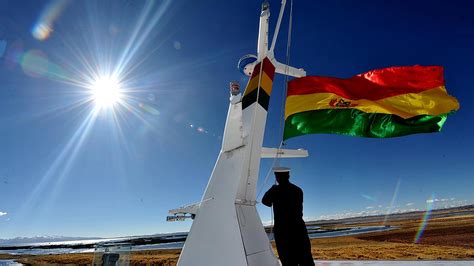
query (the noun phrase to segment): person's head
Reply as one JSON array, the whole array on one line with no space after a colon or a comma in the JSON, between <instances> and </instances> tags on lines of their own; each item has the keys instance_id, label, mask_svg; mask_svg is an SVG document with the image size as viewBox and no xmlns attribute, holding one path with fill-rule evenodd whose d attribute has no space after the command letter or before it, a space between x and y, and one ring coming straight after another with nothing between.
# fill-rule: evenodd
<instances>
[{"instance_id":1,"label":"person's head","mask_svg":"<svg viewBox=\"0 0 474 266\"><path fill-rule=\"evenodd\" d=\"M290 168L286 167L275 167L274 170L274 172L276 180L280 185L289 183L290 173Z\"/></svg>"}]
</instances>

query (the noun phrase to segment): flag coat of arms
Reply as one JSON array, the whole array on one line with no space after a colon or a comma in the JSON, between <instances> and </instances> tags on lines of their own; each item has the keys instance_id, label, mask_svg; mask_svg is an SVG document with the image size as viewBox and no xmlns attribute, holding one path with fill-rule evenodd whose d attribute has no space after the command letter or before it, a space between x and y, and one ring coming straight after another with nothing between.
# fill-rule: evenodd
<instances>
[{"instance_id":1,"label":"flag coat of arms","mask_svg":"<svg viewBox=\"0 0 474 266\"><path fill-rule=\"evenodd\" d=\"M327 77L310 76L296 79L289 82L285 109L285 122L284 139L302 135L315 133L340 134L365 137L382 138L395 137L419 133L440 132L449 114L459 109L459 102L446 92L442 66L410 66L408 67L392 67L368 72L346 79Z\"/></svg>"}]
</instances>

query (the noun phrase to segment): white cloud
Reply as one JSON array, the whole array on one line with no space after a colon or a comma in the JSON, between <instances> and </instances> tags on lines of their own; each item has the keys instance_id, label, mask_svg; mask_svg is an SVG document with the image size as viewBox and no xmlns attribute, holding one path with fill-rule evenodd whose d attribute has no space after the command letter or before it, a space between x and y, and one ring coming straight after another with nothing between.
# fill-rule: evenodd
<instances>
[{"instance_id":1,"label":"white cloud","mask_svg":"<svg viewBox=\"0 0 474 266\"><path fill-rule=\"evenodd\" d=\"M411 212L422 211L427 211L424 209L415 208L415 203L411 202L407 202L403 207L397 205L393 206L388 206L386 207L381 205L373 206L367 206L362 210L344 210L339 213L327 214L312 218L308 217L305 217L305 221L316 220L334 220L347 218L368 216L377 215L386 215L391 214ZM426 199L426 203L433 204L432 209L440 209L457 207L464 206L467 204L474 204L474 202L466 200L462 200L454 198L446 198L442 199L434 198Z\"/></svg>"},{"instance_id":2,"label":"white cloud","mask_svg":"<svg viewBox=\"0 0 474 266\"><path fill-rule=\"evenodd\" d=\"M1 212L0 210L0 216L3 216L7 215L7 212Z\"/></svg>"},{"instance_id":3,"label":"white cloud","mask_svg":"<svg viewBox=\"0 0 474 266\"><path fill-rule=\"evenodd\" d=\"M420 209L416 208L395 208L395 206L392 210L380 209L371 209L359 211L353 211L331 214L325 215L321 215L318 220L330 220L334 219L334 220L347 218L358 217L370 216L377 215L383 215L394 214L410 212L421 211Z\"/></svg>"}]
</instances>

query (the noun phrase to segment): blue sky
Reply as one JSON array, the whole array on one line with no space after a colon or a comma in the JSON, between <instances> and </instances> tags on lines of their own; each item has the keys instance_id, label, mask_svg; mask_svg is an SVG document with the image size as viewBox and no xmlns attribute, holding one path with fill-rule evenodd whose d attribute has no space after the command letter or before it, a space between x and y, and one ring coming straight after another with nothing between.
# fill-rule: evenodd
<instances>
[{"instance_id":1,"label":"blue sky","mask_svg":"<svg viewBox=\"0 0 474 266\"><path fill-rule=\"evenodd\" d=\"M65 1L12 1L0 1L0 238L41 235L94 236L121 236L189 230L190 222L166 223L165 218L169 209L200 200L218 154L228 105L228 81L238 80L245 85L246 79L236 68L237 61L244 54L255 53L260 5L259 1ZM460 101L461 109L449 118L442 132L389 139L369 139L330 135L309 135L287 140L287 148L308 148L310 158L288 160L281 163L292 167L292 180L305 190L304 213L308 218L329 218L426 208L426 201L433 200L438 207L472 203L474 141L471 137L474 127L472 78L474 74L474 32L473 5L464 0L453 3L446 1L383 2L379 1L294 1L291 65L304 68L309 75L347 77L376 68L415 64L444 66L447 91ZM96 113L86 86L93 76L110 72L119 68L128 99L128 108L103 109ZM284 78L277 75L271 99L264 146L278 146L278 131ZM284 21L275 54L280 61L285 61L287 20ZM272 161L262 160L259 190L268 188L274 180L262 184ZM275 25L280 1L271 1L271 30ZM269 208L258 207L263 221L270 221ZM34 26L48 25L52 31L39 27Z\"/></svg>"}]
</instances>

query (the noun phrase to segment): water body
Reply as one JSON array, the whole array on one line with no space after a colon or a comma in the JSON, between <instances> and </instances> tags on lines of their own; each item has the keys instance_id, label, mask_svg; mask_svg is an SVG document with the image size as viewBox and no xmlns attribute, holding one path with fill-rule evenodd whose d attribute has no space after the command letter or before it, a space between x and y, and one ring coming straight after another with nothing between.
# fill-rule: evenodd
<instances>
[{"instance_id":1,"label":"water body","mask_svg":"<svg viewBox=\"0 0 474 266\"><path fill-rule=\"evenodd\" d=\"M310 238L322 238L335 237L352 235L356 235L366 233L379 232L393 230L398 228L399 227L387 226L363 226L365 227L343 228L342 229L335 231L328 231L319 229L313 230L308 229L308 234Z\"/></svg>"},{"instance_id":2,"label":"water body","mask_svg":"<svg viewBox=\"0 0 474 266\"><path fill-rule=\"evenodd\" d=\"M323 238L354 235L366 233L386 231L396 229L396 227L384 226L375 226L353 227L342 228L330 231L324 230L317 226L308 226L308 233L310 238ZM29 249L0 250L0 253L5 253L15 255L29 254L33 255L52 254L86 253L94 252L94 248L49 248L43 249L27 248ZM131 250L134 251L152 250L167 249L179 249L183 247L185 241L177 241L175 242L132 246ZM99 243L117 240L117 238L111 239L68 241L46 243L51 245L66 244L70 244L72 241L74 244L91 243ZM183 233L171 234L167 236L163 236L164 239L182 239ZM0 266L5 265L22 265L20 264L2 264L0 260ZM270 240L273 240L273 233L268 234ZM34 245L44 245L44 243L31 244ZM120 240L125 240L125 238L120 238Z\"/></svg>"},{"instance_id":3,"label":"water body","mask_svg":"<svg viewBox=\"0 0 474 266\"><path fill-rule=\"evenodd\" d=\"M24 249L8 250L4 250L0 251L0 253L8 254L13 255L39 255L58 254L63 254L84 253L93 252L96 250L92 249L83 249L61 248L52 248L50 249Z\"/></svg>"},{"instance_id":4,"label":"water body","mask_svg":"<svg viewBox=\"0 0 474 266\"><path fill-rule=\"evenodd\" d=\"M184 241L180 242L170 243L156 244L146 245L136 246L132 247L132 251L143 251L148 250L167 249L179 249L183 248L184 244Z\"/></svg>"},{"instance_id":5,"label":"water body","mask_svg":"<svg viewBox=\"0 0 474 266\"><path fill-rule=\"evenodd\" d=\"M0 260L0 266L16 266L23 265L25 264L18 263L13 260Z\"/></svg>"}]
</instances>

